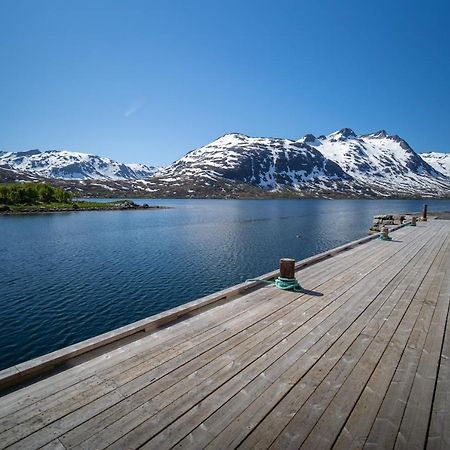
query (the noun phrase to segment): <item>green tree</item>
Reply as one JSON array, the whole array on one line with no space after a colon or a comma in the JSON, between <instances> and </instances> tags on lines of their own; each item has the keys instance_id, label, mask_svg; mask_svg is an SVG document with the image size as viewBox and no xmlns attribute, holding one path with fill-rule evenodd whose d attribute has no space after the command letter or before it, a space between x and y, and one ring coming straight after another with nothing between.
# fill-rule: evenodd
<instances>
[{"instance_id":1,"label":"green tree","mask_svg":"<svg viewBox=\"0 0 450 450\"><path fill-rule=\"evenodd\" d=\"M1 184L0 187L0 202L3 203L7 203L8 199L8 188L6 184Z\"/></svg>"},{"instance_id":2,"label":"green tree","mask_svg":"<svg viewBox=\"0 0 450 450\"><path fill-rule=\"evenodd\" d=\"M43 183L17 183L13 184L0 184L0 203L13 204L29 204L48 203L53 202L66 203L71 201L72 195L68 192L61 188L55 188L50 185Z\"/></svg>"},{"instance_id":3,"label":"green tree","mask_svg":"<svg viewBox=\"0 0 450 450\"><path fill-rule=\"evenodd\" d=\"M44 184L38 184L38 190L39 200L45 203L51 202L54 198L54 188L47 184L43 183Z\"/></svg>"},{"instance_id":4,"label":"green tree","mask_svg":"<svg viewBox=\"0 0 450 450\"><path fill-rule=\"evenodd\" d=\"M70 201L71 199L71 194L63 189L58 187L59 188L55 188L54 192L54 196L57 202L66 203Z\"/></svg>"}]
</instances>

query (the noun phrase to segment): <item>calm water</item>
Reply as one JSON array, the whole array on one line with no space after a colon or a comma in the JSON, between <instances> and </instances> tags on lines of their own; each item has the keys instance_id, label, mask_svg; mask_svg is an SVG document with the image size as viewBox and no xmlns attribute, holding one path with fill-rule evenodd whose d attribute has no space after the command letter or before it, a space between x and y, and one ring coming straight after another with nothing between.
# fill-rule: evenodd
<instances>
[{"instance_id":1,"label":"calm water","mask_svg":"<svg viewBox=\"0 0 450 450\"><path fill-rule=\"evenodd\" d=\"M175 208L166 210L86 212L7 217L0 215L0 369L57 349L143 318L275 269L281 257L303 258L366 235L374 214L386 212L420 211L423 201L363 200L270 200L244 201L222 200L151 200L152 204L169 205ZM427 201L431 210L450 210L450 201Z\"/></svg>"}]
</instances>

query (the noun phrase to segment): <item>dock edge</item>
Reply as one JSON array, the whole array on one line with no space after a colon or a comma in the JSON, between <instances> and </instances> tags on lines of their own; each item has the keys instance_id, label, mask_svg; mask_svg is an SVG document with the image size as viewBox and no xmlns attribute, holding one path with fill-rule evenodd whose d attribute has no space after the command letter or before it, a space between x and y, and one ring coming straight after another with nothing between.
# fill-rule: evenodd
<instances>
[{"instance_id":1,"label":"dock edge","mask_svg":"<svg viewBox=\"0 0 450 450\"><path fill-rule=\"evenodd\" d=\"M63 366L65 362L75 357L97 350L138 333L145 332L145 333L157 331L161 326L167 326L181 318L194 316L214 306L219 303L228 301L240 295L263 286L259 281L241 283L171 309L102 334L10 367L0 371L0 396L2 390L19 385L35 377L39 376ZM329 250L299 261L295 265L295 271L315 264L340 253L368 242L379 237L381 233L376 233ZM279 269L257 277L262 281L274 280L279 274ZM389 231L394 231L410 224L410 220L405 223L392 227Z\"/></svg>"}]
</instances>

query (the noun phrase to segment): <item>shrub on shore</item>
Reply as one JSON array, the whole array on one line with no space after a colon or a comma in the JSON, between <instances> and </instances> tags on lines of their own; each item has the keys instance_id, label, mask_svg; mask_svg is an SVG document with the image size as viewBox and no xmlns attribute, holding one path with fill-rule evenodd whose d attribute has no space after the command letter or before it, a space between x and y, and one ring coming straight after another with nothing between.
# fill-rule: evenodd
<instances>
[{"instance_id":1,"label":"shrub on shore","mask_svg":"<svg viewBox=\"0 0 450 450\"><path fill-rule=\"evenodd\" d=\"M12 184L0 184L0 203L12 205L21 204L26 204L31 205L41 203L50 203L54 202L61 203L66 203L70 202L72 198L72 194L59 187L54 187L45 183L16 183Z\"/></svg>"}]
</instances>

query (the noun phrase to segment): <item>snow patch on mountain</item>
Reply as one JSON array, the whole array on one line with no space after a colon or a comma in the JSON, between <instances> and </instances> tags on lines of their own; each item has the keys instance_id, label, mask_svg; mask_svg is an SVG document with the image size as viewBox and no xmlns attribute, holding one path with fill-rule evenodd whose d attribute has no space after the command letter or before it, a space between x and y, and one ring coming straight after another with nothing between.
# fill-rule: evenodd
<instances>
[{"instance_id":1,"label":"snow patch on mountain","mask_svg":"<svg viewBox=\"0 0 450 450\"><path fill-rule=\"evenodd\" d=\"M417 155L405 140L396 135L390 135L384 130L364 135L357 135L351 128L344 128L324 136L306 135L297 141L283 138L253 137L238 133L227 134L202 147L193 150L167 167L162 169L142 164L122 164L107 158L79 152L57 151L0 152L0 170L4 180L33 177L45 180L51 178L71 181L81 190L85 184L94 192L97 187L114 192L125 192L129 189L145 190L163 196L241 196L245 193L260 197L266 191L282 196L342 196L346 197L377 196L433 196L450 197L450 158L448 154L432 153Z\"/></svg>"},{"instance_id":2,"label":"snow patch on mountain","mask_svg":"<svg viewBox=\"0 0 450 450\"><path fill-rule=\"evenodd\" d=\"M111 159L90 154L62 150L58 151L54 150L42 152L38 150L31 150L24 152L3 152L0 156L0 167L8 168L31 174L48 178L53 178L69 180L99 179L100 180L123 180L142 179L151 177L156 173L158 169L154 167L141 164L127 164L119 163Z\"/></svg>"},{"instance_id":3,"label":"snow patch on mountain","mask_svg":"<svg viewBox=\"0 0 450 450\"><path fill-rule=\"evenodd\" d=\"M345 128L325 136L321 136L314 141L309 137L309 145L313 146L327 158L335 162L348 174L358 181L379 189L409 193L431 190L442 192L447 189L450 180L441 173L437 171L417 154L412 149L405 140L396 135L389 135L384 129L374 133L358 136L352 129ZM305 142L305 137L296 142Z\"/></svg>"},{"instance_id":4,"label":"snow patch on mountain","mask_svg":"<svg viewBox=\"0 0 450 450\"><path fill-rule=\"evenodd\" d=\"M450 177L450 153L427 152L420 154L423 160L424 160L431 166L436 170L449 177Z\"/></svg>"},{"instance_id":5,"label":"snow patch on mountain","mask_svg":"<svg viewBox=\"0 0 450 450\"><path fill-rule=\"evenodd\" d=\"M300 189L306 185L331 188L336 187L336 182L349 183L353 178L345 173L338 165L324 157L318 150L304 143L287 139L250 137L242 134L232 133L220 137L211 143L190 152L160 172L159 176L165 180L172 179L202 177L212 180L225 179L248 184L268 190L274 190L284 187L291 187Z\"/></svg>"}]
</instances>

